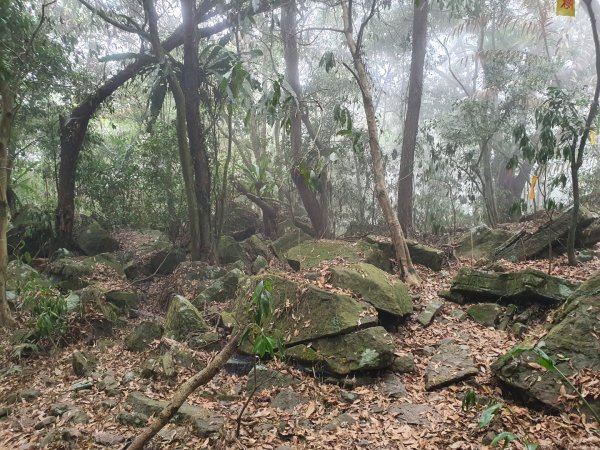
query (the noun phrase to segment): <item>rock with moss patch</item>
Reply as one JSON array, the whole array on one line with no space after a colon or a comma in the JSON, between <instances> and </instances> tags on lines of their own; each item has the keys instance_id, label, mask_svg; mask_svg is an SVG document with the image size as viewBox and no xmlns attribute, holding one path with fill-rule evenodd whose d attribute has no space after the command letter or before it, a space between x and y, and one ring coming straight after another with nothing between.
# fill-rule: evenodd
<instances>
[{"instance_id":1,"label":"rock with moss patch","mask_svg":"<svg viewBox=\"0 0 600 450\"><path fill-rule=\"evenodd\" d=\"M147 358L142 365L141 374L142 378L163 379L169 379L174 377L176 373L176 370L172 352L165 352L165 353L155 358Z\"/></svg>"},{"instance_id":2,"label":"rock with moss patch","mask_svg":"<svg viewBox=\"0 0 600 450\"><path fill-rule=\"evenodd\" d=\"M37 287L47 287L51 284L49 280L32 267L18 260L8 262L6 275L7 279L6 289L9 291L16 291L22 289L26 286Z\"/></svg>"},{"instance_id":3,"label":"rock with moss patch","mask_svg":"<svg viewBox=\"0 0 600 450\"><path fill-rule=\"evenodd\" d=\"M12 227L7 233L7 240L8 254L12 257L16 257L28 254L31 257L48 257L51 249L51 242L54 235L54 212L47 210L42 210L32 205L24 205L11 220Z\"/></svg>"},{"instance_id":4,"label":"rock with moss patch","mask_svg":"<svg viewBox=\"0 0 600 450\"><path fill-rule=\"evenodd\" d=\"M180 248L174 245L163 232L155 230L148 230L143 232L140 238L141 242L130 254L126 255L128 261L124 269L128 279L137 279L151 276L155 274L161 274L165 275L173 273L177 266L185 260L185 252Z\"/></svg>"},{"instance_id":5,"label":"rock with moss patch","mask_svg":"<svg viewBox=\"0 0 600 450\"><path fill-rule=\"evenodd\" d=\"M494 303L482 303L480 304L473 305L468 308L467 313L472 320L486 327L493 327L497 324L499 319L503 312L503 308L499 305Z\"/></svg>"},{"instance_id":6,"label":"rock with moss patch","mask_svg":"<svg viewBox=\"0 0 600 450\"><path fill-rule=\"evenodd\" d=\"M422 265L436 271L441 271L445 263L445 255L443 251L427 245L408 239L406 241L407 247L413 263ZM367 242L377 246L384 254L387 259L396 259L396 255L394 247L390 238L370 235L366 239Z\"/></svg>"},{"instance_id":7,"label":"rock with moss patch","mask_svg":"<svg viewBox=\"0 0 600 450\"><path fill-rule=\"evenodd\" d=\"M163 330L161 325L155 322L149 321L144 321L136 326L128 335L125 339L125 349L135 352L140 352L148 349L151 342L155 340L159 340L162 336Z\"/></svg>"},{"instance_id":8,"label":"rock with moss patch","mask_svg":"<svg viewBox=\"0 0 600 450\"><path fill-rule=\"evenodd\" d=\"M78 227L74 235L74 241L81 250L88 256L93 256L102 253L109 253L118 250L119 246L118 242L95 220L89 220L85 225Z\"/></svg>"},{"instance_id":9,"label":"rock with moss patch","mask_svg":"<svg viewBox=\"0 0 600 450\"><path fill-rule=\"evenodd\" d=\"M364 327L377 324L378 320L376 310L366 303L345 295L323 290L311 284L298 283L290 279L286 278L284 274L268 273L247 278L240 290L240 298L249 299L259 281L270 280L273 288L272 292L273 308L277 313L267 331L277 338L281 338L284 344L290 346L304 341L351 332Z\"/></svg>"},{"instance_id":10,"label":"rock with moss patch","mask_svg":"<svg viewBox=\"0 0 600 450\"><path fill-rule=\"evenodd\" d=\"M501 229L493 229L486 226L479 226L465 233L459 240L455 250L456 257L465 258L471 258L478 260L482 258L489 259L493 256L495 249L514 236L514 232Z\"/></svg>"},{"instance_id":11,"label":"rock with moss patch","mask_svg":"<svg viewBox=\"0 0 600 450\"><path fill-rule=\"evenodd\" d=\"M159 401L148 397L140 392L130 392L127 398L126 403L131 406L134 411L149 416L155 415L159 414L168 403L167 401ZM193 421L197 417L202 417L213 416L215 414L203 408L184 403L179 409L173 420L176 422L183 420Z\"/></svg>"},{"instance_id":12,"label":"rock with moss patch","mask_svg":"<svg viewBox=\"0 0 600 450\"><path fill-rule=\"evenodd\" d=\"M258 256L262 256L264 258L268 260L272 258L272 252L270 251L268 243L256 234L252 236L241 242L241 246L245 251L250 261L255 260Z\"/></svg>"},{"instance_id":13,"label":"rock with moss patch","mask_svg":"<svg viewBox=\"0 0 600 450\"><path fill-rule=\"evenodd\" d=\"M330 282L336 287L348 289L358 294L366 301L375 307L379 313L379 320L397 322L404 317L412 313L413 309L412 299L405 285L382 270L370 264L362 263L358 263L348 266L338 266L331 269Z\"/></svg>"},{"instance_id":14,"label":"rock with moss patch","mask_svg":"<svg viewBox=\"0 0 600 450\"><path fill-rule=\"evenodd\" d=\"M366 262L386 271L391 271L392 266L388 256L374 244L363 241L349 242L350 241L320 240L312 241L306 241L288 250L285 255L291 267L296 270L304 270L317 268L325 261L329 261L341 258L347 262Z\"/></svg>"},{"instance_id":15,"label":"rock with moss patch","mask_svg":"<svg viewBox=\"0 0 600 450\"><path fill-rule=\"evenodd\" d=\"M177 340L184 341L190 333L199 332L208 330L208 326L198 309L191 304L188 300L181 296L175 295L172 299L169 306L165 320L164 329L165 337L171 338Z\"/></svg>"},{"instance_id":16,"label":"rock with moss patch","mask_svg":"<svg viewBox=\"0 0 600 450\"><path fill-rule=\"evenodd\" d=\"M130 412L121 411L117 416L117 421L126 426L139 427L143 427L147 425L148 419L146 415L140 413L134 412L130 413Z\"/></svg>"},{"instance_id":17,"label":"rock with moss patch","mask_svg":"<svg viewBox=\"0 0 600 450\"><path fill-rule=\"evenodd\" d=\"M557 372L550 370L542 370L538 364L539 356L532 350L536 345L555 361L557 368L571 381L575 375L587 370L592 373L600 371L600 341L597 336L600 314L600 272L596 272L591 278L581 285L557 312L554 324L546 335L536 341L521 342L492 365L492 372L503 382L519 394L539 402L553 409L570 410L577 402L565 402L563 390L575 400L577 396L565 383ZM596 412L600 414L600 400L589 395L587 399ZM590 413L583 408L582 412Z\"/></svg>"},{"instance_id":18,"label":"rock with moss patch","mask_svg":"<svg viewBox=\"0 0 600 450\"><path fill-rule=\"evenodd\" d=\"M293 227L293 228L287 231L280 237L271 244L276 254L280 257L284 257L285 253L292 248L304 242L312 239L312 237L298 228Z\"/></svg>"},{"instance_id":19,"label":"rock with moss patch","mask_svg":"<svg viewBox=\"0 0 600 450\"><path fill-rule=\"evenodd\" d=\"M90 257L84 258L61 258L54 261L49 265L48 270L49 274L55 278L60 289L65 291L82 289L90 284L89 278L93 273L97 266L102 266L114 271L119 276L124 275L123 268L119 262L112 254L104 253Z\"/></svg>"},{"instance_id":20,"label":"rock with moss patch","mask_svg":"<svg viewBox=\"0 0 600 450\"><path fill-rule=\"evenodd\" d=\"M439 294L450 300L459 303L474 303L494 301L502 301L506 303L521 304L527 304L533 302L537 302L551 306L555 306L565 301L574 291L577 287L577 283L549 275L543 272L533 269L516 272L508 272L500 273L466 268L459 270L453 281L449 292Z\"/></svg>"},{"instance_id":21,"label":"rock with moss patch","mask_svg":"<svg viewBox=\"0 0 600 450\"><path fill-rule=\"evenodd\" d=\"M123 311L126 312L130 311L132 309L136 309L139 305L139 299L137 293L131 291L121 290L113 290L105 293L106 302L107 301Z\"/></svg>"},{"instance_id":22,"label":"rock with moss patch","mask_svg":"<svg viewBox=\"0 0 600 450\"><path fill-rule=\"evenodd\" d=\"M72 366L75 374L80 377L88 376L95 368L97 363L95 356L88 352L79 351L75 351L72 355Z\"/></svg>"},{"instance_id":23,"label":"rock with moss patch","mask_svg":"<svg viewBox=\"0 0 600 450\"><path fill-rule=\"evenodd\" d=\"M339 375L345 375L357 371L383 369L391 366L394 358L394 344L392 338L383 327L372 327L350 333L312 341L310 348L304 345L298 348L292 347L285 354L300 364L313 365L318 364L323 366L329 372Z\"/></svg>"},{"instance_id":24,"label":"rock with moss patch","mask_svg":"<svg viewBox=\"0 0 600 450\"><path fill-rule=\"evenodd\" d=\"M468 346L452 342L448 342L441 345L432 357L428 366L425 371L425 389L429 391L454 384L460 381L478 374L478 370L475 364L470 350Z\"/></svg>"},{"instance_id":25,"label":"rock with moss patch","mask_svg":"<svg viewBox=\"0 0 600 450\"><path fill-rule=\"evenodd\" d=\"M226 236L222 236L219 241L217 248L217 255L220 262L224 264L228 264L233 263L239 260L246 259L246 255L243 248L240 243L236 241L232 237Z\"/></svg>"},{"instance_id":26,"label":"rock with moss patch","mask_svg":"<svg viewBox=\"0 0 600 450\"><path fill-rule=\"evenodd\" d=\"M261 365L258 365L252 369L248 375L248 381L246 385L246 391L249 393L255 390L259 392L265 389L270 389L278 386L279 388L293 386L299 384L299 380L282 372L271 369Z\"/></svg>"},{"instance_id":27,"label":"rock with moss patch","mask_svg":"<svg viewBox=\"0 0 600 450\"><path fill-rule=\"evenodd\" d=\"M220 302L225 300L234 298L236 294L239 284L244 274L239 269L234 268L221 278L214 281L196 297L193 302L196 307L202 308L207 304L211 302Z\"/></svg>"},{"instance_id":28,"label":"rock with moss patch","mask_svg":"<svg viewBox=\"0 0 600 450\"><path fill-rule=\"evenodd\" d=\"M251 272L254 274L258 274L259 273L267 268L269 264L267 260L262 256L258 255L252 264L251 268Z\"/></svg>"}]
</instances>

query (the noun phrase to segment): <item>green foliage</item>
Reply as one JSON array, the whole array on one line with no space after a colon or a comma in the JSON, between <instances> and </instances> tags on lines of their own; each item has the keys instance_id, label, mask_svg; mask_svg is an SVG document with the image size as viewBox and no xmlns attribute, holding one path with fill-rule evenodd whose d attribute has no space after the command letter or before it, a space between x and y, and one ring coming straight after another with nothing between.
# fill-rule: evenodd
<instances>
[{"instance_id":1,"label":"green foliage","mask_svg":"<svg viewBox=\"0 0 600 450\"><path fill-rule=\"evenodd\" d=\"M265 332L265 328L272 318L273 312L272 290L273 290L272 282L267 279L258 282L252 294L251 302L254 322L246 329L241 338L241 342L247 339L251 340L253 353L262 358L266 356L273 356L281 346L277 339Z\"/></svg>"},{"instance_id":2,"label":"green foliage","mask_svg":"<svg viewBox=\"0 0 600 450\"><path fill-rule=\"evenodd\" d=\"M496 402L491 404L491 405L484 409L480 416L478 423L480 428L487 428L493 419L499 411L503 408L504 404L500 402Z\"/></svg>"},{"instance_id":3,"label":"green foliage","mask_svg":"<svg viewBox=\"0 0 600 450\"><path fill-rule=\"evenodd\" d=\"M56 289L44 286L34 283L28 283L21 289L22 305L23 310L27 311L32 315L31 320L32 336L38 341L48 338L52 339L63 335L66 331L66 318L67 306L66 299Z\"/></svg>"}]
</instances>

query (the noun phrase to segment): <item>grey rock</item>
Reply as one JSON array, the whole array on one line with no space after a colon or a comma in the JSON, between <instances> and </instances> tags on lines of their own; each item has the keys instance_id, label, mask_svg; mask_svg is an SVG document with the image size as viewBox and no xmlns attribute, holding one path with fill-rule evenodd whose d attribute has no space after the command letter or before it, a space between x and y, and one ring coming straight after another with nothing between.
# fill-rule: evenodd
<instances>
[{"instance_id":1,"label":"grey rock","mask_svg":"<svg viewBox=\"0 0 600 450\"><path fill-rule=\"evenodd\" d=\"M75 351L72 355L72 365L75 375L82 377L87 376L96 368L97 362L95 356L88 352L80 351Z\"/></svg>"},{"instance_id":2,"label":"grey rock","mask_svg":"<svg viewBox=\"0 0 600 450\"><path fill-rule=\"evenodd\" d=\"M435 316L443 307L443 302L435 300L428 303L423 311L417 316L417 320L425 327L429 326L432 322Z\"/></svg>"},{"instance_id":3,"label":"grey rock","mask_svg":"<svg viewBox=\"0 0 600 450\"><path fill-rule=\"evenodd\" d=\"M140 413L134 412L133 413L127 412L120 412L117 416L117 420L122 424L128 426L138 427L142 427L146 426L149 418L145 415Z\"/></svg>"},{"instance_id":4,"label":"grey rock","mask_svg":"<svg viewBox=\"0 0 600 450\"><path fill-rule=\"evenodd\" d=\"M291 389L283 389L273 398L271 403L273 407L278 409L285 410L293 410L297 406L306 402L306 398L302 395L298 394Z\"/></svg>"},{"instance_id":5,"label":"grey rock","mask_svg":"<svg viewBox=\"0 0 600 450\"><path fill-rule=\"evenodd\" d=\"M193 431L196 436L203 437L209 437L220 432L224 425L224 418L221 416L204 409L202 412L195 415L192 420Z\"/></svg>"},{"instance_id":6,"label":"grey rock","mask_svg":"<svg viewBox=\"0 0 600 450\"><path fill-rule=\"evenodd\" d=\"M384 395L391 398L401 398L407 396L407 392L405 387L398 376L391 372L389 372L384 375L383 380L381 384L381 390Z\"/></svg>"},{"instance_id":7,"label":"grey rock","mask_svg":"<svg viewBox=\"0 0 600 450\"><path fill-rule=\"evenodd\" d=\"M411 373L415 371L415 361L413 353L409 353L404 355L395 356L394 360L390 368L392 372L397 373Z\"/></svg>"},{"instance_id":8,"label":"grey rock","mask_svg":"<svg viewBox=\"0 0 600 450\"><path fill-rule=\"evenodd\" d=\"M107 432L98 432L93 435L95 443L104 446L113 446L121 443L125 441L125 437L124 436Z\"/></svg>"},{"instance_id":9,"label":"grey rock","mask_svg":"<svg viewBox=\"0 0 600 450\"><path fill-rule=\"evenodd\" d=\"M155 340L159 340L162 336L163 330L162 326L156 322L148 321L144 321L136 326L128 335L125 339L125 349L135 352L140 352L148 349L150 343Z\"/></svg>"},{"instance_id":10,"label":"grey rock","mask_svg":"<svg viewBox=\"0 0 600 450\"><path fill-rule=\"evenodd\" d=\"M269 369L263 366L256 366L248 375L248 381L246 387L246 392L253 392L255 385L258 392L264 389L269 389L275 387L287 387L299 384L299 380L277 371Z\"/></svg>"},{"instance_id":11,"label":"grey rock","mask_svg":"<svg viewBox=\"0 0 600 450\"><path fill-rule=\"evenodd\" d=\"M350 414L342 413L323 428L328 431L332 431L338 428L345 428L353 425L357 422Z\"/></svg>"},{"instance_id":12,"label":"grey rock","mask_svg":"<svg viewBox=\"0 0 600 450\"><path fill-rule=\"evenodd\" d=\"M497 324L499 319L503 312L503 308L499 305L494 303L481 303L473 305L468 308L467 313L471 319L480 324L486 327L493 327Z\"/></svg>"},{"instance_id":13,"label":"grey rock","mask_svg":"<svg viewBox=\"0 0 600 450\"><path fill-rule=\"evenodd\" d=\"M468 346L451 343L440 345L436 354L433 355L428 366L425 371L425 390L433 390L450 385L478 374L478 369L474 366L474 361Z\"/></svg>"},{"instance_id":14,"label":"grey rock","mask_svg":"<svg viewBox=\"0 0 600 450\"><path fill-rule=\"evenodd\" d=\"M405 404L400 404L389 409L390 414L403 423L416 426L426 426L430 424L430 418L440 417L438 412L432 406L425 404L412 404L409 403Z\"/></svg>"},{"instance_id":15,"label":"grey rock","mask_svg":"<svg viewBox=\"0 0 600 450\"><path fill-rule=\"evenodd\" d=\"M38 398L41 394L40 390L34 389L23 389L16 392L11 393L6 396L4 400L5 404L12 404L23 401L28 402L32 401Z\"/></svg>"}]
</instances>

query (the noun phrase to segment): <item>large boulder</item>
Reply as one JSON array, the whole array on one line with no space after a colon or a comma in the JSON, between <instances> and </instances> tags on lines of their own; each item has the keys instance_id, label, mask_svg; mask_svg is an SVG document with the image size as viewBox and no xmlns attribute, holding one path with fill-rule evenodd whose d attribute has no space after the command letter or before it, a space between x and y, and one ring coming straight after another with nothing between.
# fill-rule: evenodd
<instances>
[{"instance_id":1,"label":"large boulder","mask_svg":"<svg viewBox=\"0 0 600 450\"><path fill-rule=\"evenodd\" d=\"M227 236L222 236L219 241L217 245L217 255L221 263L226 264L234 263L238 261L247 259L246 254L241 244L231 237Z\"/></svg>"},{"instance_id":2,"label":"large boulder","mask_svg":"<svg viewBox=\"0 0 600 450\"><path fill-rule=\"evenodd\" d=\"M32 205L24 205L11 220L11 228L7 233L7 242L9 258L21 256L27 253L32 257L45 257L49 256L50 248L50 243L54 235L54 213L51 211L44 211Z\"/></svg>"},{"instance_id":3,"label":"large boulder","mask_svg":"<svg viewBox=\"0 0 600 450\"><path fill-rule=\"evenodd\" d=\"M426 267L436 271L441 271L446 259L444 252L433 247L425 245L413 240L407 239L406 242L412 262ZM395 249L390 238L380 236L370 235L366 238L367 242L377 246L383 252L387 260L396 259Z\"/></svg>"},{"instance_id":4,"label":"large boulder","mask_svg":"<svg viewBox=\"0 0 600 450\"><path fill-rule=\"evenodd\" d=\"M547 304L551 307L563 302L575 291L577 284L567 280L548 275L543 272L533 269L516 272L497 272L485 271L467 268L459 270L453 281L449 291L440 294L445 298L458 303L472 303L501 301L506 303L525 304L536 302Z\"/></svg>"},{"instance_id":5,"label":"large boulder","mask_svg":"<svg viewBox=\"0 0 600 450\"><path fill-rule=\"evenodd\" d=\"M248 278L240 291L241 298L250 299L257 283L262 280L269 279L273 287L272 291L273 309L276 313L267 331L283 341L284 345L289 346L311 340L348 333L369 326L377 324L377 313L370 305L346 295L326 291L308 283L304 284L293 281L280 274L264 274Z\"/></svg>"},{"instance_id":6,"label":"large boulder","mask_svg":"<svg viewBox=\"0 0 600 450\"><path fill-rule=\"evenodd\" d=\"M9 291L15 291L21 289L26 285L45 286L49 286L50 284L49 280L42 275L35 269L28 265L18 260L8 262L6 275L7 279L6 289Z\"/></svg>"},{"instance_id":7,"label":"large boulder","mask_svg":"<svg viewBox=\"0 0 600 450\"><path fill-rule=\"evenodd\" d=\"M136 326L127 336L125 339L125 348L133 352L141 352L148 349L151 342L155 340L160 340L163 332L163 329L161 325L155 322L149 321L144 321Z\"/></svg>"},{"instance_id":8,"label":"large boulder","mask_svg":"<svg viewBox=\"0 0 600 450\"><path fill-rule=\"evenodd\" d=\"M202 315L188 300L181 296L175 295L172 299L169 306L165 320L164 329L164 335L169 338L183 341L187 339L191 334L199 332L207 331L209 328Z\"/></svg>"},{"instance_id":9,"label":"large boulder","mask_svg":"<svg viewBox=\"0 0 600 450\"><path fill-rule=\"evenodd\" d=\"M78 228L74 236L74 241L78 246L86 255L93 256L102 253L109 253L118 250L119 246L118 242L95 220L90 220Z\"/></svg>"},{"instance_id":10,"label":"large boulder","mask_svg":"<svg viewBox=\"0 0 600 450\"><path fill-rule=\"evenodd\" d=\"M312 237L303 231L297 228L294 228L287 231L283 234L276 240L271 244L274 250L278 257L284 257L285 253L292 248L304 242L312 239Z\"/></svg>"},{"instance_id":11,"label":"large boulder","mask_svg":"<svg viewBox=\"0 0 600 450\"><path fill-rule=\"evenodd\" d=\"M185 260L186 256L184 250L172 244L164 233L156 230L148 230L141 233L139 237L139 243L134 250L125 255L125 258L128 262L125 266L125 273L129 279L136 279L150 276L156 274L167 275L173 273L179 264Z\"/></svg>"},{"instance_id":12,"label":"large boulder","mask_svg":"<svg viewBox=\"0 0 600 450\"><path fill-rule=\"evenodd\" d=\"M539 348L555 361L556 366L572 383L578 374L582 374L585 388L585 380L594 380L584 373L597 374L600 369L600 340L597 335L600 324L600 272L596 272L591 278L580 286L558 312L555 323L547 334L538 340L521 343L496 361L492 366L493 373L508 386L519 393L536 400L554 409L571 410L577 397L556 371L543 369L538 362L539 357L534 350L535 346ZM600 398L589 395L587 399L597 413L600 413Z\"/></svg>"},{"instance_id":13,"label":"large boulder","mask_svg":"<svg viewBox=\"0 0 600 450\"><path fill-rule=\"evenodd\" d=\"M391 271L392 267L390 260L386 253L376 245L363 241L357 241L353 242L338 240L313 240L306 241L288 250L285 255L291 267L298 271L317 268L325 261L329 261L338 259L342 259L346 262L352 263L364 261L386 271Z\"/></svg>"},{"instance_id":14,"label":"large boulder","mask_svg":"<svg viewBox=\"0 0 600 450\"><path fill-rule=\"evenodd\" d=\"M545 223L532 233L521 232L515 235L500 246L494 251L493 258L494 260L504 259L510 261L521 261L543 255L547 252L549 243L555 244L564 250L564 239L566 238L571 227L572 215L572 206L563 212L557 217ZM598 218L597 214L591 212L586 208L582 206L579 212L577 228L580 231L586 228Z\"/></svg>"},{"instance_id":15,"label":"large boulder","mask_svg":"<svg viewBox=\"0 0 600 450\"><path fill-rule=\"evenodd\" d=\"M311 341L310 346L302 344L289 348L286 352L286 356L297 363L324 367L327 371L337 375L346 375L352 372L367 370L383 369L391 366L394 358L394 346L392 337L387 333L383 327L372 327L345 334Z\"/></svg>"},{"instance_id":16,"label":"large boulder","mask_svg":"<svg viewBox=\"0 0 600 450\"><path fill-rule=\"evenodd\" d=\"M493 256L495 249L512 237L516 233L501 229L493 229L486 226L480 226L470 230L461 237L457 244L455 251L456 256L463 258L472 258L476 260L484 258L488 259Z\"/></svg>"},{"instance_id":17,"label":"large boulder","mask_svg":"<svg viewBox=\"0 0 600 450\"><path fill-rule=\"evenodd\" d=\"M240 282L242 278L243 274L239 269L234 268L224 276L214 281L194 299L193 304L197 307L202 307L210 302L218 302L234 298Z\"/></svg>"},{"instance_id":18,"label":"large boulder","mask_svg":"<svg viewBox=\"0 0 600 450\"><path fill-rule=\"evenodd\" d=\"M400 319L412 313L413 309L412 299L406 287L401 281L371 264L363 263L356 263L349 266L337 266L332 268L330 274L330 283L334 286L351 290L362 297L366 301L375 307L379 313L379 318L384 322L389 321L396 322Z\"/></svg>"},{"instance_id":19,"label":"large boulder","mask_svg":"<svg viewBox=\"0 0 600 450\"><path fill-rule=\"evenodd\" d=\"M91 257L81 258L68 257L60 258L52 262L48 267L48 273L54 278L61 290L76 290L88 286L90 283L89 278L93 273L97 265L113 270L118 275L124 275L123 267L113 255L108 253L103 253Z\"/></svg>"},{"instance_id":20,"label":"large boulder","mask_svg":"<svg viewBox=\"0 0 600 450\"><path fill-rule=\"evenodd\" d=\"M258 231L262 226L262 222L260 216L250 207L237 202L233 202L227 206L227 213L225 216L223 227L223 234L230 236L244 236L248 237Z\"/></svg>"},{"instance_id":21,"label":"large boulder","mask_svg":"<svg viewBox=\"0 0 600 450\"><path fill-rule=\"evenodd\" d=\"M268 260L270 260L272 256L272 253L267 242L257 235L253 235L240 243L247 255L248 259L252 261L256 259L256 257L260 256Z\"/></svg>"}]
</instances>

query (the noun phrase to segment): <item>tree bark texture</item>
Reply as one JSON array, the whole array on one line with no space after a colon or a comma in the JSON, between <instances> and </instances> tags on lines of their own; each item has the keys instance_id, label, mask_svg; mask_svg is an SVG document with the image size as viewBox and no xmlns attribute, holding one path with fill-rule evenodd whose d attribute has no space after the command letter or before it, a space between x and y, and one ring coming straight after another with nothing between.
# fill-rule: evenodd
<instances>
[{"instance_id":1,"label":"tree bark texture","mask_svg":"<svg viewBox=\"0 0 600 450\"><path fill-rule=\"evenodd\" d=\"M412 48L407 108L404 124L398 185L398 214L401 225L406 235L411 235L413 231L413 201L414 179L414 161L423 88L423 74L427 43L427 26L429 10L429 0L415 2L414 9L412 39Z\"/></svg>"},{"instance_id":2,"label":"tree bark texture","mask_svg":"<svg viewBox=\"0 0 600 450\"><path fill-rule=\"evenodd\" d=\"M296 15L297 9L296 0L292 0L282 7L281 22L282 39L284 48L285 70L286 79L294 92L295 100L290 106L290 140L292 161L291 177L297 189L305 209L311 222L316 237L324 237L327 233L327 223L324 219L322 209L316 192L312 191L306 183L299 167L302 162L302 113L300 104L302 96L299 75L299 60L297 36L297 22ZM327 183L327 180L320 179L322 183Z\"/></svg>"},{"instance_id":3,"label":"tree bark texture","mask_svg":"<svg viewBox=\"0 0 600 450\"><path fill-rule=\"evenodd\" d=\"M7 237L9 205L7 194L9 171L9 145L14 121L15 105L16 100L14 91L7 80L0 80L1 113L0 114L0 326L4 328L10 328L15 327L16 323L12 316L6 296L7 269L8 259Z\"/></svg>"},{"instance_id":4,"label":"tree bark texture","mask_svg":"<svg viewBox=\"0 0 600 450\"><path fill-rule=\"evenodd\" d=\"M419 285L420 281L412 263L405 238L397 216L392 206L385 183L385 168L383 162L383 157L379 142L378 129L371 85L368 72L363 60L360 35L355 42L353 34L351 3L343 0L341 4L343 9L344 33L353 61L354 69L354 75L361 91L367 124L376 196L384 217L389 229L397 260L401 273L405 281L410 284ZM363 21L362 31L367 24Z\"/></svg>"}]
</instances>

